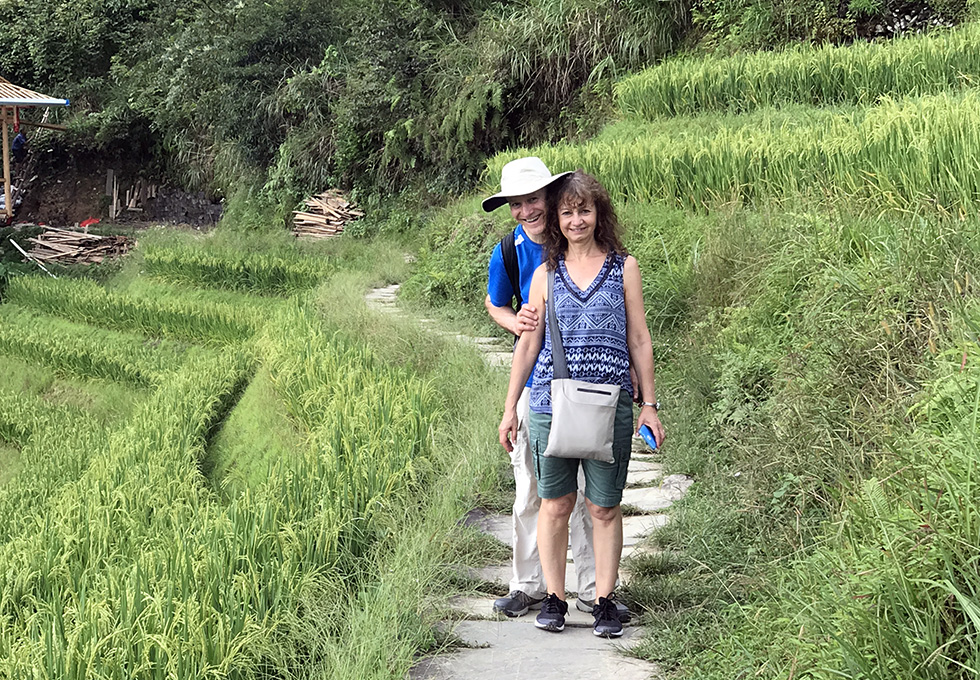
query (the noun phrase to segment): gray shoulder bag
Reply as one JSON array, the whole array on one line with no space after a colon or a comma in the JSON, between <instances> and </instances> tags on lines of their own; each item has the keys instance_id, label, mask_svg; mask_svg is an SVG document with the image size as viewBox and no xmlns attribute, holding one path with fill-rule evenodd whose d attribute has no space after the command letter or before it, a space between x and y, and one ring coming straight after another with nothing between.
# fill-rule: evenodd
<instances>
[{"instance_id":1,"label":"gray shoulder bag","mask_svg":"<svg viewBox=\"0 0 980 680\"><path fill-rule=\"evenodd\" d=\"M553 361L553 378L551 384L551 394L553 414L548 444L543 455L550 457L593 459L614 463L612 447L616 412L621 388L617 385L597 384L570 379L555 310L554 297L555 271L549 269L547 300L549 333L551 338Z\"/></svg>"}]
</instances>

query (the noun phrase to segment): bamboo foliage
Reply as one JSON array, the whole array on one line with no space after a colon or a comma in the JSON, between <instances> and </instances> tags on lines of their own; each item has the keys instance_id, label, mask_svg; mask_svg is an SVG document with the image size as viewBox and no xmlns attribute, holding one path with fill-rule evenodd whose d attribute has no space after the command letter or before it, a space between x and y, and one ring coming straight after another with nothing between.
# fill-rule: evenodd
<instances>
[{"instance_id":1,"label":"bamboo foliage","mask_svg":"<svg viewBox=\"0 0 980 680\"><path fill-rule=\"evenodd\" d=\"M742 112L762 107L795 103L820 105L853 104L873 104L885 96L925 95L978 84L980 80L980 24L972 23L953 30L895 39L887 42L857 43L844 47L801 47L778 53L760 52L727 57L668 61L622 80L615 88L620 112L629 116L651 120L661 116L684 115L716 110Z\"/></svg>"}]
</instances>

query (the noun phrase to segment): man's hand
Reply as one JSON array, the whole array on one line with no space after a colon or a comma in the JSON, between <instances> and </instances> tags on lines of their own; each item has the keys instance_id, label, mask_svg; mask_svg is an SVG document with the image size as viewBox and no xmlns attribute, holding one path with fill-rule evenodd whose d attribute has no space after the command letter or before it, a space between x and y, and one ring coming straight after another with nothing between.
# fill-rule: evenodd
<instances>
[{"instance_id":1,"label":"man's hand","mask_svg":"<svg viewBox=\"0 0 980 680\"><path fill-rule=\"evenodd\" d=\"M537 327L539 319L535 306L529 305L523 305L514 318L514 326L512 330L513 334L519 337L525 331L532 331Z\"/></svg>"},{"instance_id":2,"label":"man's hand","mask_svg":"<svg viewBox=\"0 0 980 680\"><path fill-rule=\"evenodd\" d=\"M512 443L516 441L518 429L518 418L514 409L505 410L501 422L498 428L499 442L508 453L512 452L514 447Z\"/></svg>"}]
</instances>

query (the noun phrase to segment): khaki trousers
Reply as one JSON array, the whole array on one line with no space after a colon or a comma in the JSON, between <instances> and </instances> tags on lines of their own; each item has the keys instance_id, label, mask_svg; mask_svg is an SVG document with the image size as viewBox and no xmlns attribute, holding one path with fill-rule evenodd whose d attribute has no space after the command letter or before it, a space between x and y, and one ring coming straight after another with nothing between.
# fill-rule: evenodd
<instances>
[{"instance_id":1,"label":"khaki trousers","mask_svg":"<svg viewBox=\"0 0 980 680\"><path fill-rule=\"evenodd\" d=\"M515 501L513 507L513 566L510 590L519 590L532 597L539 598L548 595L539 559L536 540L537 519L540 506L528 433L528 420L530 391L526 386L517 405L519 424L517 438L510 456L516 484ZM577 498L569 520L569 532L571 549L576 573L578 598L590 600L595 600L595 565L592 538L592 520L585 503L584 490L585 486L584 471L580 466Z\"/></svg>"}]
</instances>

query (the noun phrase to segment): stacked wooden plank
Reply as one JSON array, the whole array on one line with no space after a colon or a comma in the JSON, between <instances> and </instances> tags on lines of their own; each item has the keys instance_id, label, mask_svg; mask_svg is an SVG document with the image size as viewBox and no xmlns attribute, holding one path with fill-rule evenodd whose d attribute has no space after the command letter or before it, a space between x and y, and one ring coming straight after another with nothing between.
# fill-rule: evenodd
<instances>
[{"instance_id":1,"label":"stacked wooden plank","mask_svg":"<svg viewBox=\"0 0 980 680\"><path fill-rule=\"evenodd\" d=\"M122 215L123 211L140 212L144 210L143 204L148 199L153 199L157 197L158 185L139 179L127 189L123 189L121 194L119 183L119 178L115 171L111 169L107 171L105 193L110 198L109 215L110 220L118 220Z\"/></svg>"},{"instance_id":2,"label":"stacked wooden plank","mask_svg":"<svg viewBox=\"0 0 980 680\"><path fill-rule=\"evenodd\" d=\"M34 245L29 252L30 257L39 261L54 261L62 263L90 264L103 262L107 258L117 257L126 253L130 246L130 239L121 235L101 235L71 230L48 227L38 237L27 239Z\"/></svg>"},{"instance_id":3,"label":"stacked wooden plank","mask_svg":"<svg viewBox=\"0 0 980 680\"><path fill-rule=\"evenodd\" d=\"M293 235L302 236L318 238L334 236L341 234L346 224L364 216L363 212L347 200L337 190L330 190L305 200L306 211L294 211L294 220Z\"/></svg>"}]
</instances>

